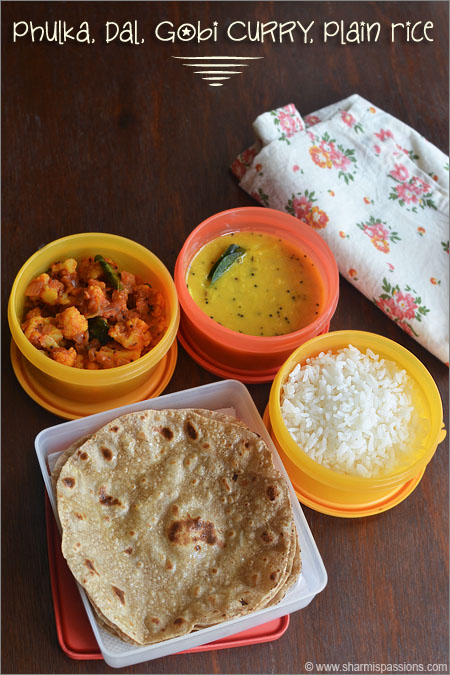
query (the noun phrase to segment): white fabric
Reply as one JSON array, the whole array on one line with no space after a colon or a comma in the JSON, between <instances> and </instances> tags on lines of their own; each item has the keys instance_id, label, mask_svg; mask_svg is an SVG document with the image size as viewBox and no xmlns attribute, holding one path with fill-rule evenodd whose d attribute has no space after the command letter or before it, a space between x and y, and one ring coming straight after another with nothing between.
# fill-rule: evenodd
<instances>
[{"instance_id":1,"label":"white fabric","mask_svg":"<svg viewBox=\"0 0 450 675\"><path fill-rule=\"evenodd\" d=\"M253 124L257 139L255 145L242 153L233 164L232 170L241 179L239 185L263 205L288 212L311 225L326 241L335 255L341 274L407 332L445 363L449 361L448 314L448 240L448 157L410 127L357 95L302 118L293 104L259 116Z\"/></svg>"}]
</instances>

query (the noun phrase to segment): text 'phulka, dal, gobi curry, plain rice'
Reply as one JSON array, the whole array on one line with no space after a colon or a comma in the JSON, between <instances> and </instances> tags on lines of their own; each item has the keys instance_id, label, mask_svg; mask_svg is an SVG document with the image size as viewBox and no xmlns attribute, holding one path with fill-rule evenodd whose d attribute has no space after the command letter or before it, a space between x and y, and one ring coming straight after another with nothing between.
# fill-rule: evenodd
<instances>
[{"instance_id":1,"label":"text 'phulka, dal, gobi curry, plain rice'","mask_svg":"<svg viewBox=\"0 0 450 675\"><path fill-rule=\"evenodd\" d=\"M298 577L301 567L299 547L287 483L273 465L271 453L262 439L235 418L208 410L187 410L140 411L117 418L89 437L75 443L61 455L52 473L62 531L62 551L75 577L85 589L101 624L120 638L141 645L151 644L241 616L279 602Z\"/></svg>"}]
</instances>

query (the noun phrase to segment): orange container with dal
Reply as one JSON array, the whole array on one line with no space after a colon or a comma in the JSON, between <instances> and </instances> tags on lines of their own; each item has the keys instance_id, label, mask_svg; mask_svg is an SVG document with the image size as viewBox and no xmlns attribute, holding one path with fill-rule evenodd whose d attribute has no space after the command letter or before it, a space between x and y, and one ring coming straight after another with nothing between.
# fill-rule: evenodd
<instances>
[{"instance_id":1,"label":"orange container with dal","mask_svg":"<svg viewBox=\"0 0 450 675\"><path fill-rule=\"evenodd\" d=\"M444 440L446 433L443 427L443 410L439 392L429 372L414 355L397 343L382 336L367 332L349 330L332 332L312 339L297 349L282 366L273 382L264 419L300 501L315 510L331 515L343 517L358 517L376 514L391 508L406 498L418 484L439 443ZM351 344L363 353L368 349L405 370L415 384L412 404L420 420L420 438L414 438L409 452L405 456L403 463L392 472L371 478L349 475L332 470L313 460L293 439L283 420L280 405L283 385L297 364L304 365L307 358L314 357L329 350L334 352Z\"/></svg>"},{"instance_id":2,"label":"orange container with dal","mask_svg":"<svg viewBox=\"0 0 450 675\"><path fill-rule=\"evenodd\" d=\"M197 226L188 237L177 259L174 277L181 308L179 340L188 353L203 367L216 375L237 379L243 382L252 383L271 381L279 368L296 347L313 337L327 331L338 301L339 283L338 268L332 253L321 237L302 221L280 211L258 207L244 207L221 212L210 217ZM315 266L323 289L323 303L316 319L303 328L283 335L269 336L249 335L232 330L212 319L196 304L187 287L187 278L190 266L197 253L207 244L222 235L252 232L279 238L293 249L307 255Z\"/></svg>"},{"instance_id":3,"label":"orange container with dal","mask_svg":"<svg viewBox=\"0 0 450 675\"><path fill-rule=\"evenodd\" d=\"M167 269L157 257L142 245L123 237L104 233L82 233L55 240L33 254L24 264L18 273L12 287L8 308L8 319L13 340L11 344L11 356L14 370L21 384L30 396L46 409L67 419L73 419L158 395L165 388L175 368L177 356L176 336L179 323L179 307L174 283ZM124 269L138 275L165 296L168 326L161 340L146 354L133 362L119 367L102 370L89 370L74 368L56 362L31 344L20 327L23 318L26 288L30 282L54 263L70 257L79 260L99 253L116 261L120 270Z\"/></svg>"}]
</instances>

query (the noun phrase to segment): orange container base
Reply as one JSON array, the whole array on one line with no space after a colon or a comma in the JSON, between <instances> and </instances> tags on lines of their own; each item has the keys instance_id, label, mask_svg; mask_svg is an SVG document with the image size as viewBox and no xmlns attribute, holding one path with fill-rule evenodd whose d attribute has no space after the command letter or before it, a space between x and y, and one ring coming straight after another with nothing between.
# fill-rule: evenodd
<instances>
[{"instance_id":1,"label":"orange container base","mask_svg":"<svg viewBox=\"0 0 450 675\"><path fill-rule=\"evenodd\" d=\"M174 277L181 308L180 342L189 354L203 367L218 376L235 378L245 383L267 382L273 379L280 366L299 345L312 337L327 331L338 301L339 289L339 277L337 265L332 253L322 238L307 225L291 215L275 210L258 207L243 207L217 213L201 223L191 232L179 254L175 266ZM317 268L323 288L324 302L320 316L302 329L283 335L262 337L237 332L221 325L203 312L193 299L188 289L186 279L191 262L204 245L225 234L251 231L276 236L311 258Z\"/></svg>"},{"instance_id":2,"label":"orange container base","mask_svg":"<svg viewBox=\"0 0 450 675\"><path fill-rule=\"evenodd\" d=\"M180 343L185 350L201 367L217 376L227 379L236 379L246 384L270 382L275 377L278 367L266 371L260 370L256 375L254 371L245 371L241 369L234 369L218 362L214 361L206 354L200 351L196 345L190 341L187 332L183 330L183 324L181 320L179 331L177 336Z\"/></svg>"},{"instance_id":3,"label":"orange container base","mask_svg":"<svg viewBox=\"0 0 450 675\"><path fill-rule=\"evenodd\" d=\"M236 368L223 362L217 361L208 354L201 350L197 344L189 338L189 330L187 330L182 315L179 329L177 337L180 343L187 353L202 367L212 373L223 378L235 379L247 384L271 382L274 378L279 369L279 364L272 368L264 369L260 367L256 370L245 370L240 367ZM324 334L328 332L330 324L328 322L321 334Z\"/></svg>"},{"instance_id":4,"label":"orange container base","mask_svg":"<svg viewBox=\"0 0 450 675\"><path fill-rule=\"evenodd\" d=\"M271 427L269 409L267 405L263 418L265 425L268 430L288 473L299 501L303 504L316 511L337 517L348 518L364 517L378 514L390 509L397 505L407 498L416 487L424 474L425 468L420 471L417 475L403 484L387 491L381 495L376 495L371 499L363 502L359 501L348 503L348 496L341 503L338 490L330 490L334 498L326 500L314 494L314 481L296 467L295 470L296 478L293 477L293 473L290 469L290 461L281 448Z\"/></svg>"},{"instance_id":5,"label":"orange container base","mask_svg":"<svg viewBox=\"0 0 450 675\"><path fill-rule=\"evenodd\" d=\"M96 641L79 594L77 586L73 577L61 552L60 537L48 498L46 498L47 541L51 582L58 641L62 650L71 658L75 660L99 660L103 658ZM289 625L289 616L287 615L226 638L189 650L185 653L208 651L262 643L279 639L286 631Z\"/></svg>"},{"instance_id":6,"label":"orange container base","mask_svg":"<svg viewBox=\"0 0 450 675\"><path fill-rule=\"evenodd\" d=\"M65 398L48 388L44 388L34 374L34 368L19 350L14 341L11 341L11 348L10 352L13 369L19 382L28 395L41 406L50 412L62 418L71 420L118 407L134 402L156 397L160 395L167 385L171 378L177 362L177 341L175 340L169 350L157 365L149 378L144 384L128 393L106 401L100 401L96 403L92 401L77 401Z\"/></svg>"}]
</instances>

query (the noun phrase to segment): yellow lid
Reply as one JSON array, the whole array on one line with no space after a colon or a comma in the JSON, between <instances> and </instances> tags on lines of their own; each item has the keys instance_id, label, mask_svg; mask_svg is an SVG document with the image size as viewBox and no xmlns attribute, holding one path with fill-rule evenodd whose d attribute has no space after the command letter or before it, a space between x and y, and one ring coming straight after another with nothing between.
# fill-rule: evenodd
<instances>
[{"instance_id":1,"label":"yellow lid","mask_svg":"<svg viewBox=\"0 0 450 675\"><path fill-rule=\"evenodd\" d=\"M408 497L418 484L423 476L425 469L420 472L415 477L375 498L363 500L359 495L354 503L348 503L347 499L343 500L343 495L336 491L327 490L328 500L319 496L322 486L318 486L316 481L311 480L308 476L298 471L292 471L291 462L281 448L271 427L268 405L263 418L266 426L289 475L296 494L301 503L316 511L332 516L344 518L355 518L376 515L392 508Z\"/></svg>"},{"instance_id":2,"label":"yellow lid","mask_svg":"<svg viewBox=\"0 0 450 675\"><path fill-rule=\"evenodd\" d=\"M317 336L302 345L290 356L277 373L271 389L268 407L272 436L294 486L301 501L322 512L347 517L370 515L393 507L405 498L418 483L428 462L432 457L438 445L444 438L442 402L434 380L419 359L399 344L383 336L368 332L351 330L343 330ZM394 362L408 373L413 383L413 405L420 419L420 433L413 439L410 450L404 458L402 464L389 473L370 478L336 472L315 461L294 441L282 418L280 401L283 386L290 373L297 364L303 365L307 358L316 356L322 352L336 351L350 344L362 351L370 349L384 358Z\"/></svg>"},{"instance_id":3,"label":"yellow lid","mask_svg":"<svg viewBox=\"0 0 450 675\"><path fill-rule=\"evenodd\" d=\"M14 371L19 382L29 396L44 408L56 415L65 419L71 420L129 404L150 398L154 398L160 395L170 380L176 366L178 352L176 339L170 349L157 365L149 378L140 386L125 394L119 395L115 398L104 401L77 401L63 397L51 389L44 386L35 375L34 368L22 354L12 339L10 353Z\"/></svg>"},{"instance_id":4,"label":"yellow lid","mask_svg":"<svg viewBox=\"0 0 450 675\"><path fill-rule=\"evenodd\" d=\"M12 287L8 307L8 317L11 333L16 347L11 352L14 370L21 384L30 396L47 410L66 418L71 419L106 410L157 395L164 389L175 367L177 348L173 346L179 326L179 305L176 290L170 273L161 261L145 247L129 239L112 234L87 232L73 235L53 241L37 251L26 261L18 273ZM30 281L56 261L71 257L79 259L99 252L115 260L121 269L132 271L162 293L166 302L167 328L161 339L149 352L132 362L115 368L96 370L72 368L57 362L31 344L20 326L24 311L26 289Z\"/></svg>"},{"instance_id":5,"label":"yellow lid","mask_svg":"<svg viewBox=\"0 0 450 675\"><path fill-rule=\"evenodd\" d=\"M443 439L443 414L441 398L435 382L426 368L412 353L397 343L383 336L367 332L351 330L342 330L318 336L300 346L287 360L278 372L271 389L269 402L270 418L274 433L285 453L299 469L321 483L329 487L338 487L349 492L372 490L384 490L391 486L399 485L419 474L433 456L437 446ZM289 374L298 363L303 364L307 358L329 350L335 351L351 344L362 351L369 349L386 359L394 362L408 373L414 384L413 403L422 423L423 431L411 447L411 451L404 459L403 464L389 474L368 478L338 473L316 462L300 448L291 436L282 419L280 401L282 387Z\"/></svg>"}]
</instances>

